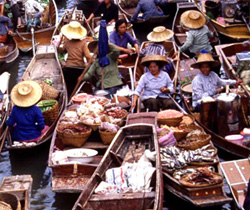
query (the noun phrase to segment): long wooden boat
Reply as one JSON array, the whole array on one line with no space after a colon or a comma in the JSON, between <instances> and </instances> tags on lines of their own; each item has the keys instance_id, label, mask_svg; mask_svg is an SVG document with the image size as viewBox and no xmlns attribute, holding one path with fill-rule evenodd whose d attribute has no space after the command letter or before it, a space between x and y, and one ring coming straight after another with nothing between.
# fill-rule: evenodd
<instances>
[{"instance_id":1,"label":"long wooden boat","mask_svg":"<svg viewBox=\"0 0 250 210\"><path fill-rule=\"evenodd\" d=\"M45 25L38 29L35 29L34 33L35 45L41 45L50 44L51 39L56 26L58 22L58 13L56 4L54 0L50 0L49 7L49 18L48 22L50 26L46 28ZM31 32L27 32L25 31L25 27L21 28L23 29L17 29L15 33L12 35L17 44L18 47L21 51L26 52L30 51L32 48L32 36Z\"/></svg>"},{"instance_id":2,"label":"long wooden boat","mask_svg":"<svg viewBox=\"0 0 250 210\"><path fill-rule=\"evenodd\" d=\"M38 146L50 140L58 120L61 114L65 108L67 104L67 91L62 71L60 64L57 57L57 53L55 48L53 45L45 46L38 46L37 53L33 58L22 76L21 81L30 80L39 81L43 81L48 78L52 80L55 88L60 92L57 100L59 104L59 112L58 116L54 122L50 126L48 130L43 134L35 145L14 146L11 137L10 132L6 135L7 143L7 149L11 150L20 149L30 149Z\"/></svg>"},{"instance_id":3,"label":"long wooden boat","mask_svg":"<svg viewBox=\"0 0 250 210\"><path fill-rule=\"evenodd\" d=\"M0 185L0 192L5 192L10 193L16 196L20 202L22 210L30 210L30 200L32 184L33 180L31 176L32 175L18 175L14 176L4 177Z\"/></svg>"},{"instance_id":4,"label":"long wooden boat","mask_svg":"<svg viewBox=\"0 0 250 210\"><path fill-rule=\"evenodd\" d=\"M175 17L173 22L172 29L174 31L174 35L173 39L178 47L180 47L186 42L186 38L187 38L186 32L183 28L180 23L180 18L182 14L186 11L191 10L197 10L198 12L198 9L194 3L190 2L185 2L183 3L178 3L177 5L177 9ZM220 43L219 37L217 32L216 30L210 21L207 18L207 21L206 25L208 26L209 30L213 32L214 33L214 37L210 40L211 44L212 45L216 45Z\"/></svg>"},{"instance_id":5,"label":"long wooden boat","mask_svg":"<svg viewBox=\"0 0 250 210\"><path fill-rule=\"evenodd\" d=\"M19 52L16 41L10 36L8 36L8 40L7 43L4 44L4 48L5 50L0 52L0 66L3 63L10 63L14 61L18 56L19 54Z\"/></svg>"},{"instance_id":6,"label":"long wooden boat","mask_svg":"<svg viewBox=\"0 0 250 210\"><path fill-rule=\"evenodd\" d=\"M87 184L74 206L73 209L98 209L109 210L136 209L162 209L162 199L163 187L161 177L161 170L158 144L156 134L155 126L147 124L135 124L126 126L118 131L118 132L105 154L98 167ZM152 192L134 192L110 194L106 195L95 194L94 191L101 182L105 180L105 172L109 169L123 165L129 154L134 152L136 148L141 148L141 152L137 152L138 157L139 159L144 152L146 148L152 151L156 151L156 160L155 164L156 170L151 180Z\"/></svg>"},{"instance_id":7,"label":"long wooden boat","mask_svg":"<svg viewBox=\"0 0 250 210\"><path fill-rule=\"evenodd\" d=\"M232 193L236 208L239 209L244 210L243 206L246 195L246 192L250 175L250 166L249 159L241 159L239 160L227 161L220 164L220 166Z\"/></svg>"}]
</instances>

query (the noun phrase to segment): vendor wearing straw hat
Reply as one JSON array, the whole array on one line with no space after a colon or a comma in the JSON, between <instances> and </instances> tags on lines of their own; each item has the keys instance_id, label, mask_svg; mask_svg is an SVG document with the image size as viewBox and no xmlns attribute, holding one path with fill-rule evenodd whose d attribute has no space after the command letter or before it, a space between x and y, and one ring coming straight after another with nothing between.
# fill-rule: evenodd
<instances>
[{"instance_id":1,"label":"vendor wearing straw hat","mask_svg":"<svg viewBox=\"0 0 250 210\"><path fill-rule=\"evenodd\" d=\"M164 56L158 55L150 55L142 58L141 64L149 68L149 72L145 73L140 79L137 87L134 94L133 99L133 103L130 109L132 109L136 106L136 102L138 98L141 94L144 89L142 97L142 101L146 109L150 111L160 111L160 109L176 108L174 102L170 99L168 94L173 93L173 83L167 73L161 70L162 66L164 66L168 61Z\"/></svg>"},{"instance_id":2,"label":"vendor wearing straw hat","mask_svg":"<svg viewBox=\"0 0 250 210\"><path fill-rule=\"evenodd\" d=\"M211 32L205 24L206 24L206 18L199 12L194 10L190 10L185 12L181 15L181 16L180 20L184 27L188 29L186 42L184 44L180 49L179 51L181 52L185 52L186 53L192 57L195 55L193 54L197 54L202 50L212 51L212 47L209 42L209 41L213 36L213 32Z\"/></svg>"},{"instance_id":3,"label":"vendor wearing straw hat","mask_svg":"<svg viewBox=\"0 0 250 210\"><path fill-rule=\"evenodd\" d=\"M42 94L42 90L39 84L33 81L23 81L14 86L11 92L11 100L15 105L13 108L10 116L6 123L8 126L13 127L12 134L12 139L16 141L36 140L40 135L44 132L48 129L47 125L45 128L44 118L40 109L35 105L41 98Z\"/></svg>"},{"instance_id":4,"label":"vendor wearing straw hat","mask_svg":"<svg viewBox=\"0 0 250 210\"><path fill-rule=\"evenodd\" d=\"M229 84L229 85L236 84L236 82L236 80L229 80L231 79L225 80L221 79L215 72L211 71L213 68L219 65L219 62L214 60L212 56L209 52L205 51L201 51L199 55L196 63L191 65L192 68L199 68L201 72L197 75L196 75L192 82L193 96L193 106L195 110L199 111L201 98L208 97L208 96L213 97L217 94L221 93L226 85ZM237 83L239 83L242 81L238 81Z\"/></svg>"}]
</instances>

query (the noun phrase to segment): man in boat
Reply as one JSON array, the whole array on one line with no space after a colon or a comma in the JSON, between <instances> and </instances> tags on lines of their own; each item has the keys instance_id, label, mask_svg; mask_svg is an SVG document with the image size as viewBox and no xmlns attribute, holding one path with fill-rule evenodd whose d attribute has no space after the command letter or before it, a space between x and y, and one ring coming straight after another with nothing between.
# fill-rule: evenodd
<instances>
[{"instance_id":1,"label":"man in boat","mask_svg":"<svg viewBox=\"0 0 250 210\"><path fill-rule=\"evenodd\" d=\"M42 133L44 133L48 130L48 126L45 126L44 119L43 115L39 107L35 105L42 97L42 90L39 84L33 81L23 81L14 86L11 92L11 100L15 105L12 110L9 118L6 122L7 126L12 127L13 129L11 134L14 141L34 141L38 140Z\"/></svg>"},{"instance_id":2,"label":"man in boat","mask_svg":"<svg viewBox=\"0 0 250 210\"><path fill-rule=\"evenodd\" d=\"M210 52L212 51L212 47L210 44L209 39L213 38L213 32L211 32L205 24L206 22L206 18L199 12L194 10L191 10L184 12L181 16L180 20L184 27L188 29L186 42L185 42L183 46L181 46L179 50L180 52L184 52L190 56L192 57L196 54L198 54L201 50L205 50Z\"/></svg>"},{"instance_id":3,"label":"man in boat","mask_svg":"<svg viewBox=\"0 0 250 210\"><path fill-rule=\"evenodd\" d=\"M120 50L114 45L113 44L109 44L109 52L107 55L108 61L109 59L110 64L104 67L103 66L104 78L103 85L105 90L109 92L111 94L115 94L118 89L120 89L123 83L122 81L119 73L117 61L120 54ZM90 80L96 73L98 76L98 80L96 84L96 90L101 89L101 82L102 74L101 76L102 68L98 62L100 60L96 59L88 71L84 76L84 80ZM98 41L92 41L88 46L90 51L96 54L98 54Z\"/></svg>"},{"instance_id":4,"label":"man in boat","mask_svg":"<svg viewBox=\"0 0 250 210\"><path fill-rule=\"evenodd\" d=\"M198 55L198 58L196 63L191 65L192 68L199 68L201 72L197 75L196 75L192 82L193 97L193 107L195 111L199 111L200 110L200 106L201 100L208 96L213 97L217 94L219 94L223 91L225 86L228 85L234 85L242 82L240 81L236 82L236 80L232 80L230 79L226 80L219 78L219 77L215 72L211 71L213 68L219 65L219 62L214 60L211 54L211 53L208 52L204 50Z\"/></svg>"},{"instance_id":5,"label":"man in boat","mask_svg":"<svg viewBox=\"0 0 250 210\"><path fill-rule=\"evenodd\" d=\"M168 62L164 56L158 55L150 55L143 58L141 64L149 68L149 72L145 73L140 79L135 91L133 98L133 104L131 105L131 109L135 108L137 100L140 95L144 89L142 96L142 101L146 109L150 111L160 111L160 109L166 109L170 108L175 109L176 107L173 101L169 98L169 94L173 93L173 83L168 74L160 69Z\"/></svg>"},{"instance_id":6,"label":"man in boat","mask_svg":"<svg viewBox=\"0 0 250 210\"><path fill-rule=\"evenodd\" d=\"M113 31L110 35L109 39L110 43L112 43L116 45L121 52L129 54L134 52L133 49L128 49L128 43L135 48L136 53L138 54L139 52L139 46L136 40L127 32L126 33L127 28L127 24L126 20L122 19L120 19L116 21L115 27L115 31Z\"/></svg>"},{"instance_id":7,"label":"man in boat","mask_svg":"<svg viewBox=\"0 0 250 210\"><path fill-rule=\"evenodd\" d=\"M8 1L10 2L10 7L13 17L13 31L15 31L18 25L21 25L21 19L20 8L17 2L17 0L12 0Z\"/></svg>"},{"instance_id":8,"label":"man in boat","mask_svg":"<svg viewBox=\"0 0 250 210\"><path fill-rule=\"evenodd\" d=\"M167 29L163 26L157 26L159 27L155 27L152 32L151 32L147 35L147 39L151 42L148 44L147 44L145 48L141 50L140 55L141 56L143 57L151 55L161 55L167 58L168 62L162 69L162 70L166 71L170 76L174 68L173 64L171 59L167 57L167 53L164 47L164 42L172 38L174 34L172 30ZM147 67L145 67L145 72L149 71Z\"/></svg>"},{"instance_id":9,"label":"man in boat","mask_svg":"<svg viewBox=\"0 0 250 210\"><path fill-rule=\"evenodd\" d=\"M10 19L11 18L9 18L5 16L0 15L0 43L4 43L3 44L7 42L7 40L8 34L12 34L12 29L13 25Z\"/></svg>"},{"instance_id":10,"label":"man in boat","mask_svg":"<svg viewBox=\"0 0 250 210\"><path fill-rule=\"evenodd\" d=\"M26 30L29 31L30 31L31 27L39 26L40 22L40 19L42 14L44 10L44 9L37 1L33 0L24 0L25 12L25 13L27 17L27 21Z\"/></svg>"},{"instance_id":11,"label":"man in boat","mask_svg":"<svg viewBox=\"0 0 250 210\"><path fill-rule=\"evenodd\" d=\"M144 13L141 19L146 20L151 17L163 16L165 14L158 9L157 6L165 6L171 0L140 0L136 8L136 10L132 18L131 17L131 22L135 22L137 19L140 12Z\"/></svg>"},{"instance_id":12,"label":"man in boat","mask_svg":"<svg viewBox=\"0 0 250 210\"><path fill-rule=\"evenodd\" d=\"M65 66L69 68L64 68L64 75L67 86L68 91L68 95L70 96L72 91L73 91L74 85L77 81L78 78L81 74L86 65L84 58L86 58L87 62L92 62L92 59L85 38L87 34L87 31L79 22L75 21L71 21L69 24L65 25L61 28L61 33L67 38L64 43L63 45L65 50L67 51L68 55ZM74 68L76 71L72 72Z\"/></svg>"},{"instance_id":13,"label":"man in boat","mask_svg":"<svg viewBox=\"0 0 250 210\"><path fill-rule=\"evenodd\" d=\"M90 22L93 17L101 16L101 18L102 20L106 20L108 26L109 25L110 25L117 20L118 20L118 6L114 4L111 0L104 0L100 5L99 4L93 13L92 13L86 21L87 23L91 23Z\"/></svg>"}]
</instances>

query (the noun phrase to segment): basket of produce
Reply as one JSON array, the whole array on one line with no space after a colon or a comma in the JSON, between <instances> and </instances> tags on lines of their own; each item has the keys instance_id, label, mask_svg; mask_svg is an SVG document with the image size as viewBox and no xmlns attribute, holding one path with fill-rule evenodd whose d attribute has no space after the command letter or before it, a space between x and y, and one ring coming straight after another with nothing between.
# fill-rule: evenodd
<instances>
[{"instance_id":1,"label":"basket of produce","mask_svg":"<svg viewBox=\"0 0 250 210\"><path fill-rule=\"evenodd\" d=\"M59 137L62 141L64 145L71 145L76 147L80 147L84 144L91 134L92 130L92 129L81 123L76 124L72 124L68 123L70 124L61 124L57 127L57 131L58 139Z\"/></svg>"},{"instance_id":2,"label":"basket of produce","mask_svg":"<svg viewBox=\"0 0 250 210\"><path fill-rule=\"evenodd\" d=\"M194 125L195 118L191 115L185 114L184 115L181 122L180 121L180 125L184 125L189 126L190 125Z\"/></svg>"},{"instance_id":3,"label":"basket of produce","mask_svg":"<svg viewBox=\"0 0 250 210\"><path fill-rule=\"evenodd\" d=\"M59 91L53 87L53 84L51 80L47 79L45 81L47 82L41 81L35 81L41 86L43 94L42 95L42 100L57 99L60 92L61 91Z\"/></svg>"},{"instance_id":4,"label":"basket of produce","mask_svg":"<svg viewBox=\"0 0 250 210\"><path fill-rule=\"evenodd\" d=\"M157 117L159 126L162 125L175 126L179 125L182 120L183 116L183 113L180 112L172 109L167 109L169 110L165 110L158 113Z\"/></svg>"},{"instance_id":5,"label":"basket of produce","mask_svg":"<svg viewBox=\"0 0 250 210\"><path fill-rule=\"evenodd\" d=\"M87 100L93 97L94 96L89 95L86 93L81 93L79 94L78 94L72 97L72 101L75 103L80 104L86 102L86 100Z\"/></svg>"},{"instance_id":6,"label":"basket of produce","mask_svg":"<svg viewBox=\"0 0 250 210\"><path fill-rule=\"evenodd\" d=\"M99 132L101 139L104 144L110 144L115 136L119 129L119 127L120 126L116 125L106 122L105 122L101 124L99 128Z\"/></svg>"},{"instance_id":7,"label":"basket of produce","mask_svg":"<svg viewBox=\"0 0 250 210\"><path fill-rule=\"evenodd\" d=\"M17 197L13 194L4 192L1 192L0 195L0 209L3 210L21 210L21 206L20 202Z\"/></svg>"},{"instance_id":8,"label":"basket of produce","mask_svg":"<svg viewBox=\"0 0 250 210\"><path fill-rule=\"evenodd\" d=\"M113 123L119 125L117 126L122 126L128 114L128 113L125 109L121 109L118 107L113 107L111 108L106 110L107 117L108 116L114 118Z\"/></svg>"},{"instance_id":9,"label":"basket of produce","mask_svg":"<svg viewBox=\"0 0 250 210\"><path fill-rule=\"evenodd\" d=\"M207 134L200 134L198 135L192 134L192 132L188 133L186 137L186 138L179 141L178 140L177 146L184 149L189 150L194 150L202 147L210 143L211 137L211 135ZM191 133L191 136L190 134Z\"/></svg>"},{"instance_id":10,"label":"basket of produce","mask_svg":"<svg viewBox=\"0 0 250 210\"><path fill-rule=\"evenodd\" d=\"M197 134L195 135L203 134L205 133L202 127L201 127L197 125L187 125L181 124L179 127L179 128L184 130L188 135L188 133Z\"/></svg>"},{"instance_id":11,"label":"basket of produce","mask_svg":"<svg viewBox=\"0 0 250 210\"><path fill-rule=\"evenodd\" d=\"M173 131L174 133L174 135L177 141L185 137L187 137L185 136L189 133L185 130L186 129L179 126L175 127L173 126L161 125L161 128L169 129Z\"/></svg>"},{"instance_id":12,"label":"basket of produce","mask_svg":"<svg viewBox=\"0 0 250 210\"><path fill-rule=\"evenodd\" d=\"M59 114L59 105L57 101L55 100L41 100L37 105L41 110L44 117L45 123L45 124L49 126L53 124L57 118Z\"/></svg>"}]
</instances>

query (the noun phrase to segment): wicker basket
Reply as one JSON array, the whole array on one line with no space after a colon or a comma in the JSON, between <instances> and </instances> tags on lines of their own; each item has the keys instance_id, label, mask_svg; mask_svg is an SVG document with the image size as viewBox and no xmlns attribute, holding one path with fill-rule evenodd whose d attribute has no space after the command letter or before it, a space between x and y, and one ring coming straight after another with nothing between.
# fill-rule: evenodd
<instances>
[{"instance_id":1,"label":"wicker basket","mask_svg":"<svg viewBox=\"0 0 250 210\"><path fill-rule=\"evenodd\" d=\"M180 118L174 118L162 119L158 118L158 121L159 127L162 125L174 126L178 126L182 120L182 117L178 117Z\"/></svg>"},{"instance_id":2,"label":"wicker basket","mask_svg":"<svg viewBox=\"0 0 250 210\"><path fill-rule=\"evenodd\" d=\"M42 100L57 99L60 92L61 91L59 91L45 82L41 81L35 81L41 86L43 94L42 95Z\"/></svg>"},{"instance_id":3,"label":"wicker basket","mask_svg":"<svg viewBox=\"0 0 250 210\"><path fill-rule=\"evenodd\" d=\"M81 122L84 124L88 126L94 131L96 131L99 127L101 124L102 123L94 124L89 124L85 122Z\"/></svg>"},{"instance_id":4,"label":"wicker basket","mask_svg":"<svg viewBox=\"0 0 250 210\"><path fill-rule=\"evenodd\" d=\"M198 130L202 132L200 133L205 133L203 128L197 125L180 125L181 129L182 128L188 133L194 130Z\"/></svg>"},{"instance_id":5,"label":"wicker basket","mask_svg":"<svg viewBox=\"0 0 250 210\"><path fill-rule=\"evenodd\" d=\"M193 125L195 120L195 119L192 115L184 114L184 115L181 122L179 123L182 125L188 125L186 126L190 125Z\"/></svg>"},{"instance_id":6,"label":"wicker basket","mask_svg":"<svg viewBox=\"0 0 250 210\"><path fill-rule=\"evenodd\" d=\"M44 116L45 124L49 126L53 124L57 118L59 114L59 104L56 100L56 104L53 106L52 107L52 108L46 111L42 112L43 116Z\"/></svg>"},{"instance_id":7,"label":"wicker basket","mask_svg":"<svg viewBox=\"0 0 250 210\"><path fill-rule=\"evenodd\" d=\"M104 131L100 131L99 129L99 132L102 142L106 145L111 143L116 134L116 132Z\"/></svg>"},{"instance_id":8,"label":"wicker basket","mask_svg":"<svg viewBox=\"0 0 250 210\"><path fill-rule=\"evenodd\" d=\"M0 194L0 209L3 210L21 210L21 206L20 202L17 197L17 196L14 195L14 194L2 192Z\"/></svg>"},{"instance_id":9,"label":"wicker basket","mask_svg":"<svg viewBox=\"0 0 250 210\"><path fill-rule=\"evenodd\" d=\"M193 135L193 136L189 138L195 140L193 141L189 144L187 145L183 145L179 143L177 143L177 146L184 149L189 150L195 150L204 146L210 143L211 137L211 135L207 134L203 134L199 135Z\"/></svg>"},{"instance_id":10,"label":"wicker basket","mask_svg":"<svg viewBox=\"0 0 250 210\"><path fill-rule=\"evenodd\" d=\"M84 144L91 134L92 130L91 127L90 129L89 127L87 132L82 132L76 133L68 129L67 129L63 131L59 131L57 128L57 132L58 138L60 138L61 139L64 145L71 145L76 147L80 147Z\"/></svg>"},{"instance_id":11,"label":"wicker basket","mask_svg":"<svg viewBox=\"0 0 250 210\"><path fill-rule=\"evenodd\" d=\"M185 138L188 133L189 132L184 131L182 132L174 132L174 135L177 141L183 138Z\"/></svg>"}]
</instances>

